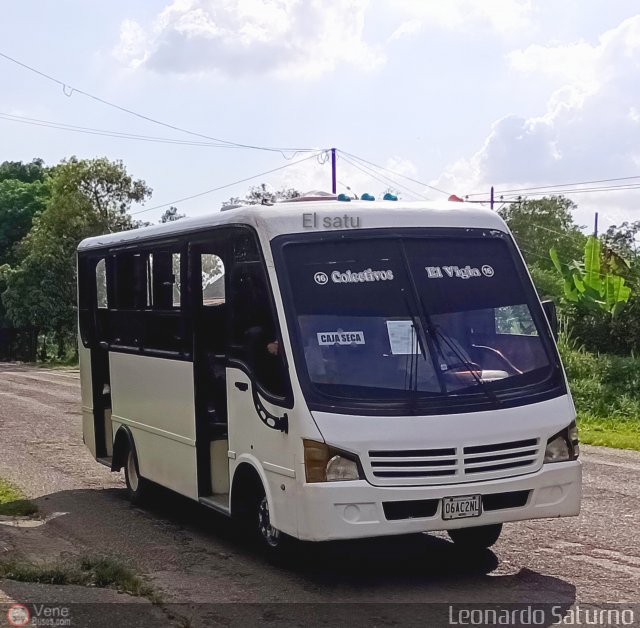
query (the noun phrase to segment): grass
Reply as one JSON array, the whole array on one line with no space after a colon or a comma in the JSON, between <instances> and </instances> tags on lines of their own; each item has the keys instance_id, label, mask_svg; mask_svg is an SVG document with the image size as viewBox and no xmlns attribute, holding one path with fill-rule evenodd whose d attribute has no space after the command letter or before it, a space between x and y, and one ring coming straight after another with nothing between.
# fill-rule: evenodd
<instances>
[{"instance_id":1,"label":"grass","mask_svg":"<svg viewBox=\"0 0 640 628\"><path fill-rule=\"evenodd\" d=\"M32 502L26 499L19 489L4 480L0 479L0 516L28 516L37 513L37 506Z\"/></svg>"},{"instance_id":2,"label":"grass","mask_svg":"<svg viewBox=\"0 0 640 628\"><path fill-rule=\"evenodd\" d=\"M76 585L92 587L110 588L135 596L148 598L154 603L161 603L161 599L151 586L147 583L129 567L121 562L111 557L100 556L76 558L52 563L39 564L14 560L6 562L0 562L0 578L23 582L58 585Z\"/></svg>"},{"instance_id":3,"label":"grass","mask_svg":"<svg viewBox=\"0 0 640 628\"><path fill-rule=\"evenodd\" d=\"M577 411L581 442L618 448L640 450L640 360L632 356L621 356L590 353L564 337L560 340L559 345Z\"/></svg>"}]
</instances>

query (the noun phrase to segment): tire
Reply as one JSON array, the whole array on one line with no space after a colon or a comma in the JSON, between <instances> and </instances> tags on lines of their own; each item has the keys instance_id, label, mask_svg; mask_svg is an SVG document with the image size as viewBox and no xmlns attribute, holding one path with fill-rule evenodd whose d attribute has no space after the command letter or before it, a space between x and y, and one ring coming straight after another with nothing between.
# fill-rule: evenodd
<instances>
[{"instance_id":1,"label":"tire","mask_svg":"<svg viewBox=\"0 0 640 628\"><path fill-rule=\"evenodd\" d=\"M502 529L502 523L475 527L455 529L448 530L448 535L455 544L460 547L469 550L475 550L486 549L494 545L500 536Z\"/></svg>"},{"instance_id":2,"label":"tire","mask_svg":"<svg viewBox=\"0 0 640 628\"><path fill-rule=\"evenodd\" d=\"M139 475L139 471L137 458L134 448L130 447L127 452L124 468L126 485L129 499L134 504L141 504L147 493L148 485L148 481Z\"/></svg>"},{"instance_id":3,"label":"tire","mask_svg":"<svg viewBox=\"0 0 640 628\"><path fill-rule=\"evenodd\" d=\"M266 495L262 489L256 496L252 516L254 532L262 549L269 558L278 560L286 557L289 553L294 540L274 527L271 523L269 508L269 504Z\"/></svg>"}]
</instances>

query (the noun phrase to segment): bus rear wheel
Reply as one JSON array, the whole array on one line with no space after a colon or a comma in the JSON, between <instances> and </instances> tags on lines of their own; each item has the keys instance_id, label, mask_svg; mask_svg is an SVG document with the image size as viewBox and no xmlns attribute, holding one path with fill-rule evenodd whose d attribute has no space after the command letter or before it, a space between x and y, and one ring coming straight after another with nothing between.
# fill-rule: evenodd
<instances>
[{"instance_id":1,"label":"bus rear wheel","mask_svg":"<svg viewBox=\"0 0 640 628\"><path fill-rule=\"evenodd\" d=\"M452 541L458 546L465 549L472 550L486 549L494 545L500 536L502 529L502 523L475 527L455 529L448 530L448 534Z\"/></svg>"},{"instance_id":2,"label":"bus rear wheel","mask_svg":"<svg viewBox=\"0 0 640 628\"><path fill-rule=\"evenodd\" d=\"M140 476L136 454L134 448L130 447L127 452L125 466L124 464L125 481L129 498L133 504L138 504L142 502L147 492L148 484L146 480Z\"/></svg>"}]
</instances>

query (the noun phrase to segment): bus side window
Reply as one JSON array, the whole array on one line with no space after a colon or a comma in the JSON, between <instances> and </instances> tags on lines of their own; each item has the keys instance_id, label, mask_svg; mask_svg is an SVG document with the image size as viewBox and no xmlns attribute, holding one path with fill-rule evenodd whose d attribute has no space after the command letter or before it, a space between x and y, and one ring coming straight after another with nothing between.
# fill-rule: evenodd
<instances>
[{"instance_id":1,"label":"bus side window","mask_svg":"<svg viewBox=\"0 0 640 628\"><path fill-rule=\"evenodd\" d=\"M96 264L95 260L85 256L78 256L78 293L79 315L79 329L82 342L84 346L88 347L92 346L95 341L95 336L94 311L95 307L93 294L95 294L92 282L92 275L94 267ZM104 258L97 263L104 262Z\"/></svg>"},{"instance_id":2,"label":"bus side window","mask_svg":"<svg viewBox=\"0 0 640 628\"><path fill-rule=\"evenodd\" d=\"M204 252L199 254L201 280L200 293L197 297L201 307L199 336L203 349L212 356L226 354L226 341L227 319L225 297L225 267L222 258L213 253Z\"/></svg>"},{"instance_id":3,"label":"bus side window","mask_svg":"<svg viewBox=\"0 0 640 628\"><path fill-rule=\"evenodd\" d=\"M173 248L169 249L163 247L153 250L145 256L145 277L144 288L140 293L141 304L144 311L143 350L161 351L179 354L187 354L191 351L186 330L184 314L182 310L182 254Z\"/></svg>"},{"instance_id":4,"label":"bus side window","mask_svg":"<svg viewBox=\"0 0 640 628\"><path fill-rule=\"evenodd\" d=\"M149 255L149 263L147 269L147 279L148 285L147 289L149 305L154 309L163 310L179 309L181 297L180 275L181 271L181 254L174 252L156 251Z\"/></svg>"},{"instance_id":5,"label":"bus side window","mask_svg":"<svg viewBox=\"0 0 640 628\"><path fill-rule=\"evenodd\" d=\"M289 390L285 365L279 341L279 329L275 318L263 262L242 262L235 265L231 274L230 286L232 305L232 352L236 358L246 363L251 370L256 382L267 392L279 397L285 397Z\"/></svg>"},{"instance_id":6,"label":"bus side window","mask_svg":"<svg viewBox=\"0 0 640 628\"><path fill-rule=\"evenodd\" d=\"M98 309L108 309L107 289L106 260L103 258L97 262L95 269L96 291L96 305Z\"/></svg>"},{"instance_id":7,"label":"bus side window","mask_svg":"<svg viewBox=\"0 0 640 628\"><path fill-rule=\"evenodd\" d=\"M140 349L142 338L142 323L139 311L145 304L146 272L146 254L126 251L114 253L106 265L107 279L108 322L105 334L110 345L122 347Z\"/></svg>"},{"instance_id":8,"label":"bus side window","mask_svg":"<svg viewBox=\"0 0 640 628\"><path fill-rule=\"evenodd\" d=\"M211 253L202 253L200 256L201 264L202 286L202 304L204 307L222 305L225 301L225 269L223 261L219 256Z\"/></svg>"}]
</instances>

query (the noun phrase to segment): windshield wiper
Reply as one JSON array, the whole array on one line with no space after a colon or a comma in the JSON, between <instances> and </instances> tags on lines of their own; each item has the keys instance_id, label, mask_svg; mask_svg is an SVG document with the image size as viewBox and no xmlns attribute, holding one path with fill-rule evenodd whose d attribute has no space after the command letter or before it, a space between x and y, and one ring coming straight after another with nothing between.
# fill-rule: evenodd
<instances>
[{"instance_id":1,"label":"windshield wiper","mask_svg":"<svg viewBox=\"0 0 640 628\"><path fill-rule=\"evenodd\" d=\"M438 370L430 357L431 351L427 352L428 340L420 322L420 317L419 312L414 312L409 299L403 290L401 290L406 310L411 318L412 327L412 331L415 335L415 342L419 348L422 356L426 363L430 359L434 368L442 394L446 394L446 387L442 373ZM411 352L409 361L410 365L408 376L409 378L409 386L408 390L412 393L412 402L415 408L418 395L418 359L417 354L414 350L413 338L412 340Z\"/></svg>"},{"instance_id":2,"label":"windshield wiper","mask_svg":"<svg viewBox=\"0 0 640 628\"><path fill-rule=\"evenodd\" d=\"M419 301L426 324L427 329L438 345L437 339L438 335L447 345L460 361L463 366L465 366L476 382L479 388L491 402L497 405L501 405L501 401L495 393L486 387L486 384L478 374L472 362L464 356L451 340L438 326L434 324L428 311L420 294L418 292ZM446 363L446 357L440 346L438 346L441 354Z\"/></svg>"}]
</instances>

